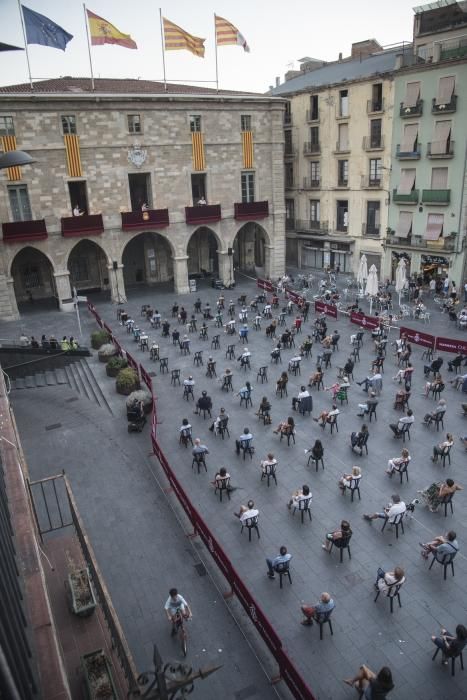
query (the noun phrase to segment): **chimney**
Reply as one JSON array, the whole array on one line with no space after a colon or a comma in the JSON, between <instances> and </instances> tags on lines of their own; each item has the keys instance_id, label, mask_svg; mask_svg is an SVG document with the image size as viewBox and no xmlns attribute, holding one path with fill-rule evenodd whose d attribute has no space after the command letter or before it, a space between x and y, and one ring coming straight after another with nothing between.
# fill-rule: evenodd
<instances>
[{"instance_id":1,"label":"chimney","mask_svg":"<svg viewBox=\"0 0 467 700\"><path fill-rule=\"evenodd\" d=\"M338 58L338 62L342 62L343 56L342 52L340 52Z\"/></svg>"},{"instance_id":2,"label":"chimney","mask_svg":"<svg viewBox=\"0 0 467 700\"><path fill-rule=\"evenodd\" d=\"M275 86L278 87L280 86L280 77L277 76L275 79Z\"/></svg>"}]
</instances>

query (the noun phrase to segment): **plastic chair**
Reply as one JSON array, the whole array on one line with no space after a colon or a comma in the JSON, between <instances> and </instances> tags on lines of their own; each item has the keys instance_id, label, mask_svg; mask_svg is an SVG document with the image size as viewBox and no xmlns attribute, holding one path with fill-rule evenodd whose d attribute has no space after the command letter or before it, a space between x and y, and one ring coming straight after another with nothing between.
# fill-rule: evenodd
<instances>
[{"instance_id":1,"label":"plastic chair","mask_svg":"<svg viewBox=\"0 0 467 700\"><path fill-rule=\"evenodd\" d=\"M193 360L193 364L197 366L204 365L202 355L203 351L202 350L200 351L196 351L194 354Z\"/></svg>"},{"instance_id":2,"label":"plastic chair","mask_svg":"<svg viewBox=\"0 0 467 700\"><path fill-rule=\"evenodd\" d=\"M288 446L290 446L290 441L292 438L294 445L295 443L295 432L294 428L289 427L284 430L286 431L281 431L280 436L280 441L282 441L283 437L286 437Z\"/></svg>"},{"instance_id":3,"label":"plastic chair","mask_svg":"<svg viewBox=\"0 0 467 700\"><path fill-rule=\"evenodd\" d=\"M402 534L405 534L404 529L403 520L405 512L399 514L394 516L394 520L389 524L395 528L396 536L397 540L399 536L399 527L401 528ZM382 526L381 531L382 533L385 529L385 528L389 521L388 517L386 517Z\"/></svg>"},{"instance_id":4,"label":"plastic chair","mask_svg":"<svg viewBox=\"0 0 467 700\"><path fill-rule=\"evenodd\" d=\"M402 462L401 463L398 467L394 469L394 472L398 473L400 477L400 484L404 483L403 482L403 477L405 473L407 483L409 480L408 475L408 471L409 461L407 460Z\"/></svg>"},{"instance_id":5,"label":"plastic chair","mask_svg":"<svg viewBox=\"0 0 467 700\"><path fill-rule=\"evenodd\" d=\"M297 510L297 508L299 512L301 517L301 523L304 524L304 519L305 513L309 513L308 514L310 521L312 521L312 517L310 507L312 500L311 496L298 500L297 505L293 507L293 516Z\"/></svg>"},{"instance_id":6,"label":"plastic chair","mask_svg":"<svg viewBox=\"0 0 467 700\"><path fill-rule=\"evenodd\" d=\"M343 563L343 553L346 549L350 560L351 556L350 548L349 544L352 536L352 533L342 537L336 540L331 540L331 546L328 553L332 552L333 547L339 548L340 556L340 563Z\"/></svg>"},{"instance_id":7,"label":"plastic chair","mask_svg":"<svg viewBox=\"0 0 467 700\"><path fill-rule=\"evenodd\" d=\"M183 395L183 399L184 398L188 401L190 397L190 395L194 402L194 398L193 385L184 385Z\"/></svg>"},{"instance_id":8,"label":"plastic chair","mask_svg":"<svg viewBox=\"0 0 467 700\"><path fill-rule=\"evenodd\" d=\"M390 604L390 611L393 615L393 606L394 598L397 598L400 609L402 607L400 597L400 590L403 584L393 584L388 586L388 590L385 594L389 600ZM382 591L378 589L374 602L376 603L377 600Z\"/></svg>"},{"instance_id":9,"label":"plastic chair","mask_svg":"<svg viewBox=\"0 0 467 700\"><path fill-rule=\"evenodd\" d=\"M323 628L325 624L329 625L331 636L333 636L333 630L331 621L331 617L333 610L330 611L316 615L315 618L316 623L319 625L320 631L320 641L324 640L323 639Z\"/></svg>"},{"instance_id":10,"label":"plastic chair","mask_svg":"<svg viewBox=\"0 0 467 700\"><path fill-rule=\"evenodd\" d=\"M450 446L445 448L443 452L440 456L442 463L443 468L445 468L446 464L446 460L448 460L449 464L450 465L451 465L451 461L450 454L452 447L453 446Z\"/></svg>"},{"instance_id":11,"label":"plastic chair","mask_svg":"<svg viewBox=\"0 0 467 700\"><path fill-rule=\"evenodd\" d=\"M232 375L227 375L223 377L223 381L221 389L227 391L232 391L233 393Z\"/></svg>"},{"instance_id":12,"label":"plastic chair","mask_svg":"<svg viewBox=\"0 0 467 700\"><path fill-rule=\"evenodd\" d=\"M319 464L321 463L322 468L324 471L324 461L323 457L316 457L312 455L314 454L310 454L309 458L308 456L307 466L310 466L310 462L314 462L316 468L316 472L318 472L319 468Z\"/></svg>"},{"instance_id":13,"label":"plastic chair","mask_svg":"<svg viewBox=\"0 0 467 700\"><path fill-rule=\"evenodd\" d=\"M445 496L440 500L440 504L445 506L444 507L444 516L447 517L447 512L448 506L449 504L451 511L452 516L453 514L453 506L452 502L454 495L453 493L452 493Z\"/></svg>"},{"instance_id":14,"label":"plastic chair","mask_svg":"<svg viewBox=\"0 0 467 700\"><path fill-rule=\"evenodd\" d=\"M209 378L217 377L216 368L216 362L214 361L208 361L207 366L206 376Z\"/></svg>"},{"instance_id":15,"label":"plastic chair","mask_svg":"<svg viewBox=\"0 0 467 700\"><path fill-rule=\"evenodd\" d=\"M211 342L211 349L219 349L220 347L220 336L218 335L214 335Z\"/></svg>"},{"instance_id":16,"label":"plastic chair","mask_svg":"<svg viewBox=\"0 0 467 700\"><path fill-rule=\"evenodd\" d=\"M251 391L247 391L242 395L240 397L240 405L241 407L243 403L245 403L245 407L248 408L248 405L252 406Z\"/></svg>"},{"instance_id":17,"label":"plastic chair","mask_svg":"<svg viewBox=\"0 0 467 700\"><path fill-rule=\"evenodd\" d=\"M262 469L261 480L267 479L267 485L269 489L270 484L270 480L273 479L277 487L277 480L276 473L277 463L274 464L268 464L264 465Z\"/></svg>"},{"instance_id":18,"label":"plastic chair","mask_svg":"<svg viewBox=\"0 0 467 700\"><path fill-rule=\"evenodd\" d=\"M192 427L184 429L180 432L179 442L180 444L185 446L186 449L188 446L189 441L193 447L192 432Z\"/></svg>"},{"instance_id":19,"label":"plastic chair","mask_svg":"<svg viewBox=\"0 0 467 700\"><path fill-rule=\"evenodd\" d=\"M160 358L160 367L159 369L161 374L169 371L168 366L168 357L164 357L166 358Z\"/></svg>"},{"instance_id":20,"label":"plastic chair","mask_svg":"<svg viewBox=\"0 0 467 700\"><path fill-rule=\"evenodd\" d=\"M230 344L227 346L226 355L226 359L234 359L235 357L235 346L234 344Z\"/></svg>"},{"instance_id":21,"label":"plastic chair","mask_svg":"<svg viewBox=\"0 0 467 700\"><path fill-rule=\"evenodd\" d=\"M230 502L230 477L220 477L215 479L215 488L214 493L219 492L219 499L221 503L223 499L223 491L227 494L228 499Z\"/></svg>"},{"instance_id":22,"label":"plastic chair","mask_svg":"<svg viewBox=\"0 0 467 700\"><path fill-rule=\"evenodd\" d=\"M265 381L268 382L267 371L267 366L264 366L259 368L257 375L257 383L260 377L262 385Z\"/></svg>"},{"instance_id":23,"label":"plastic chair","mask_svg":"<svg viewBox=\"0 0 467 700\"><path fill-rule=\"evenodd\" d=\"M178 385L180 385L180 376L181 370L179 369L175 369L171 371L171 385L175 386L178 381Z\"/></svg>"},{"instance_id":24,"label":"plastic chair","mask_svg":"<svg viewBox=\"0 0 467 700\"><path fill-rule=\"evenodd\" d=\"M459 654L452 656L446 655L448 654L443 654L443 658L449 659L450 657L451 661L451 675L455 677L455 664L456 658L459 658L460 660L461 669L464 670L463 659L463 655L461 651ZM440 650L439 646L433 655L431 660L435 659Z\"/></svg>"},{"instance_id":25,"label":"plastic chair","mask_svg":"<svg viewBox=\"0 0 467 700\"><path fill-rule=\"evenodd\" d=\"M206 466L204 453L198 453L194 455L193 454L192 467L193 470L196 465L197 469L199 475L200 474L200 470L203 465L207 473L207 466Z\"/></svg>"},{"instance_id":26,"label":"plastic chair","mask_svg":"<svg viewBox=\"0 0 467 700\"><path fill-rule=\"evenodd\" d=\"M224 440L226 432L227 434L230 439L230 435L228 427L228 422L229 420L227 416L219 421L217 432L222 438Z\"/></svg>"},{"instance_id":27,"label":"plastic chair","mask_svg":"<svg viewBox=\"0 0 467 700\"><path fill-rule=\"evenodd\" d=\"M438 555L436 551L433 553L433 557L429 569L430 571L435 561L443 567L444 580L446 580L447 574L447 569L449 565L451 568L453 578L454 576L454 559L457 554L457 551L453 551L452 553L446 553L440 557Z\"/></svg>"},{"instance_id":28,"label":"plastic chair","mask_svg":"<svg viewBox=\"0 0 467 700\"><path fill-rule=\"evenodd\" d=\"M260 535L258 525L258 516L253 516L255 517L248 518L242 523L241 530L241 534L245 526L248 530L249 541L251 542L251 536L252 530L256 531L258 539L260 539Z\"/></svg>"},{"instance_id":29,"label":"plastic chair","mask_svg":"<svg viewBox=\"0 0 467 700\"><path fill-rule=\"evenodd\" d=\"M292 581L289 568L290 562L288 561L277 564L274 568L275 573L279 574L279 580L280 590L283 586L282 580L284 576L287 576L290 584L292 584Z\"/></svg>"},{"instance_id":30,"label":"plastic chair","mask_svg":"<svg viewBox=\"0 0 467 700\"><path fill-rule=\"evenodd\" d=\"M377 416L376 412L377 404L370 404L368 412L368 418L370 423L372 420L373 415L377 423Z\"/></svg>"},{"instance_id":31,"label":"plastic chair","mask_svg":"<svg viewBox=\"0 0 467 700\"><path fill-rule=\"evenodd\" d=\"M357 493L360 501L361 497L359 485L361 480L360 478L351 478L349 484L350 485L343 484L342 493L345 494L347 489L349 489L351 496L351 502L355 501L354 500L354 494Z\"/></svg>"},{"instance_id":32,"label":"plastic chair","mask_svg":"<svg viewBox=\"0 0 467 700\"><path fill-rule=\"evenodd\" d=\"M243 457L244 461L246 458L246 454L249 454L251 459L253 458L254 449L251 443L252 443L252 439L247 439L249 440L240 440L240 449L243 453Z\"/></svg>"}]
</instances>

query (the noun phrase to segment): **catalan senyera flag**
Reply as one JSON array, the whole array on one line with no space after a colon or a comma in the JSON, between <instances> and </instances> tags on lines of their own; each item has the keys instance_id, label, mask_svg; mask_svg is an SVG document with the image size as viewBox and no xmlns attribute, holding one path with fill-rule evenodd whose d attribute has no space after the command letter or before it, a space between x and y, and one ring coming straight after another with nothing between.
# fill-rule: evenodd
<instances>
[{"instance_id":1,"label":"catalan senyera flag","mask_svg":"<svg viewBox=\"0 0 467 700\"><path fill-rule=\"evenodd\" d=\"M114 44L133 49L137 49L137 45L130 35L120 32L114 25L90 11L86 10L88 18L91 40L92 45Z\"/></svg>"},{"instance_id":2,"label":"catalan senyera flag","mask_svg":"<svg viewBox=\"0 0 467 700\"><path fill-rule=\"evenodd\" d=\"M250 52L250 48L247 43L244 37L235 26L223 18L215 14L216 43L218 46L229 45L237 45L242 46L245 52Z\"/></svg>"},{"instance_id":3,"label":"catalan senyera flag","mask_svg":"<svg viewBox=\"0 0 467 700\"><path fill-rule=\"evenodd\" d=\"M187 50L199 57L204 57L205 50L204 43L205 39L194 36L188 33L175 24L163 17L164 38L165 50Z\"/></svg>"}]
</instances>

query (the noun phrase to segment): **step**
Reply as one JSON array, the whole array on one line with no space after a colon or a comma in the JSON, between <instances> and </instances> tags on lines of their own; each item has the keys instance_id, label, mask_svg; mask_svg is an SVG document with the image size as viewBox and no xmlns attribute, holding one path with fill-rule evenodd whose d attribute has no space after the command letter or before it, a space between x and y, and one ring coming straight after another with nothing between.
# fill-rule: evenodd
<instances>
[{"instance_id":1,"label":"step","mask_svg":"<svg viewBox=\"0 0 467 700\"><path fill-rule=\"evenodd\" d=\"M73 390L79 393L81 393L80 389L76 381L76 379L72 368L73 364L68 365L65 366L64 370L67 377L67 379L68 383Z\"/></svg>"},{"instance_id":2,"label":"step","mask_svg":"<svg viewBox=\"0 0 467 700\"><path fill-rule=\"evenodd\" d=\"M67 375L64 369L60 368L57 368L54 370L55 374L56 380L59 385L67 384L68 382Z\"/></svg>"},{"instance_id":3,"label":"step","mask_svg":"<svg viewBox=\"0 0 467 700\"><path fill-rule=\"evenodd\" d=\"M83 373L86 377L88 381L88 385L90 386L96 401L100 406L105 408L113 415L112 410L106 398L99 385L93 372L86 359L85 358L80 360L79 364Z\"/></svg>"},{"instance_id":4,"label":"step","mask_svg":"<svg viewBox=\"0 0 467 700\"><path fill-rule=\"evenodd\" d=\"M36 387L42 387L46 386L46 380L45 373L41 372L39 372L34 375Z\"/></svg>"},{"instance_id":5,"label":"step","mask_svg":"<svg viewBox=\"0 0 467 700\"><path fill-rule=\"evenodd\" d=\"M55 386L57 383L54 372L50 370L46 370L45 375L46 382L47 386Z\"/></svg>"},{"instance_id":6,"label":"step","mask_svg":"<svg viewBox=\"0 0 467 700\"><path fill-rule=\"evenodd\" d=\"M88 371L87 365L81 359L76 365L81 379L85 388L90 399L97 403L100 407L101 404L99 398L95 389L95 381L94 377L90 371Z\"/></svg>"},{"instance_id":7,"label":"step","mask_svg":"<svg viewBox=\"0 0 467 700\"><path fill-rule=\"evenodd\" d=\"M34 375L29 375L25 377L25 387L29 389L34 388L36 388L36 384Z\"/></svg>"}]
</instances>

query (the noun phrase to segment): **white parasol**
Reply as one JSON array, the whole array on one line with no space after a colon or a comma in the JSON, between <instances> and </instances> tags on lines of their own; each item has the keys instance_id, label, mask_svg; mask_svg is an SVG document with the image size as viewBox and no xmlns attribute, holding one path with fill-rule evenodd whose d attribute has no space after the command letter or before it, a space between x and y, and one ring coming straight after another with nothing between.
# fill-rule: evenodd
<instances>
[{"instance_id":1,"label":"white parasol","mask_svg":"<svg viewBox=\"0 0 467 700\"><path fill-rule=\"evenodd\" d=\"M373 298L377 295L379 288L377 272L376 266L373 264L370 268L366 284L365 292L370 298L370 316L372 312L372 306Z\"/></svg>"},{"instance_id":2,"label":"white parasol","mask_svg":"<svg viewBox=\"0 0 467 700\"><path fill-rule=\"evenodd\" d=\"M396 278L395 289L399 296L399 307L401 303L401 294L406 285L406 264L405 259L401 257L397 266L396 271Z\"/></svg>"},{"instance_id":3,"label":"white parasol","mask_svg":"<svg viewBox=\"0 0 467 700\"><path fill-rule=\"evenodd\" d=\"M357 273L357 282L361 292L363 293L364 286L368 276L367 259L365 254L363 254L360 259L359 265Z\"/></svg>"}]
</instances>

